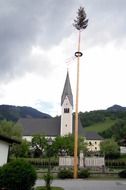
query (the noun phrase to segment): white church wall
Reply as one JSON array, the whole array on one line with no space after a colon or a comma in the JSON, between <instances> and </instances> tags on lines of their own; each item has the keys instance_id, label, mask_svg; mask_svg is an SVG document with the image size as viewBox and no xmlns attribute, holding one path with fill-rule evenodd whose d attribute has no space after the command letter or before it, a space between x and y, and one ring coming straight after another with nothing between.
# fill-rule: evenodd
<instances>
[{"instance_id":1,"label":"white church wall","mask_svg":"<svg viewBox=\"0 0 126 190\"><path fill-rule=\"evenodd\" d=\"M32 138L32 136L24 136L22 137L25 141L26 140L29 142L31 142Z\"/></svg>"},{"instance_id":2,"label":"white church wall","mask_svg":"<svg viewBox=\"0 0 126 190\"><path fill-rule=\"evenodd\" d=\"M31 142L33 137L34 136L23 136L23 139L25 139L29 142ZM56 139L54 138L56 137L51 137L52 140ZM47 136L46 136L45 138L51 138Z\"/></svg>"}]
</instances>

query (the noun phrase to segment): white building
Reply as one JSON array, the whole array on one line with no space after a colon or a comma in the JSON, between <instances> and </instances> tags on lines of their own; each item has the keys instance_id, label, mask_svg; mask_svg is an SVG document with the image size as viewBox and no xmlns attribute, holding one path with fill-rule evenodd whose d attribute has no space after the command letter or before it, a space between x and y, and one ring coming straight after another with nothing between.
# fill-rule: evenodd
<instances>
[{"instance_id":1,"label":"white building","mask_svg":"<svg viewBox=\"0 0 126 190\"><path fill-rule=\"evenodd\" d=\"M45 136L54 138L57 136L63 136L65 135L74 133L74 121L72 112L73 108L73 97L70 82L69 75L68 71L67 74L63 91L61 98L61 117L59 117L44 119L24 118L19 119L18 123L22 125L23 131L23 137L30 141L33 135L36 134L44 134ZM88 147L90 151L99 151L100 149L100 143L103 139L102 137L95 132L86 132L82 126L80 120L79 121L79 126L78 131L79 135L84 136L88 144Z\"/></svg>"},{"instance_id":2,"label":"white building","mask_svg":"<svg viewBox=\"0 0 126 190\"><path fill-rule=\"evenodd\" d=\"M1 166L7 163L9 154L9 149L10 145L14 143L18 143L19 145L20 142L16 140L6 137L2 135L0 135L0 166Z\"/></svg>"}]
</instances>

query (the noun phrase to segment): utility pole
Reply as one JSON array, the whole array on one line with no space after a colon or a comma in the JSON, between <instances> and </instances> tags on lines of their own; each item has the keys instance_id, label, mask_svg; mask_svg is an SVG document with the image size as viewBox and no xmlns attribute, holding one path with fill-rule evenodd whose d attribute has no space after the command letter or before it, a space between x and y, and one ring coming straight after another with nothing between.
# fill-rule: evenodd
<instances>
[{"instance_id":1,"label":"utility pole","mask_svg":"<svg viewBox=\"0 0 126 190\"><path fill-rule=\"evenodd\" d=\"M86 28L88 23L88 19L86 19L86 14L83 7L79 7L77 15L78 13L76 20L74 20L74 22L73 26L79 31L78 42L78 49L76 53L75 51L75 55L77 58L77 75L76 92L76 97L75 114L75 126L74 143L74 178L76 179L78 176L78 107L79 91L79 78L80 62L80 58L83 54L80 51L81 32L82 30Z\"/></svg>"}]
</instances>

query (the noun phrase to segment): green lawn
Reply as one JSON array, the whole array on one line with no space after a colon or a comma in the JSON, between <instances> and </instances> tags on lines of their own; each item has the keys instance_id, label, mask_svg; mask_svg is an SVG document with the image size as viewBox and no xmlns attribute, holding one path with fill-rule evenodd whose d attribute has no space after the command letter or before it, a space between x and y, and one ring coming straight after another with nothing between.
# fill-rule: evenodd
<instances>
[{"instance_id":1,"label":"green lawn","mask_svg":"<svg viewBox=\"0 0 126 190\"><path fill-rule=\"evenodd\" d=\"M115 125L115 123L117 120L106 119L104 122L97 123L92 125L88 127L83 128L87 131L91 131L102 132L106 130L112 126L114 123Z\"/></svg>"}]
</instances>

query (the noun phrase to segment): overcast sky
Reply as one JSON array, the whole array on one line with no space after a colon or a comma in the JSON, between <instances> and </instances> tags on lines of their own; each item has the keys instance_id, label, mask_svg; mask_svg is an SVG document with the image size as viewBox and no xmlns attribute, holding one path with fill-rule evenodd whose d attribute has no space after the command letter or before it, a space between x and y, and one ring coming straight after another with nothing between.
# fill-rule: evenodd
<instances>
[{"instance_id":1,"label":"overcast sky","mask_svg":"<svg viewBox=\"0 0 126 190\"><path fill-rule=\"evenodd\" d=\"M83 56L80 61L80 79L79 102L79 111L85 112L86 111L101 109L106 109L114 104L118 104L122 106L126 106L126 89L125 85L126 79L126 9L126 0L43 0L0 0L0 104L7 104L19 106L30 106L53 116L60 115L60 102L68 67L70 78L75 103L76 77L76 65L77 61L74 54L77 49L78 32L72 25L73 21L76 17L76 12L80 6L84 7L89 19L89 23L87 29L81 32L81 51L83 52Z\"/></svg>"}]
</instances>

